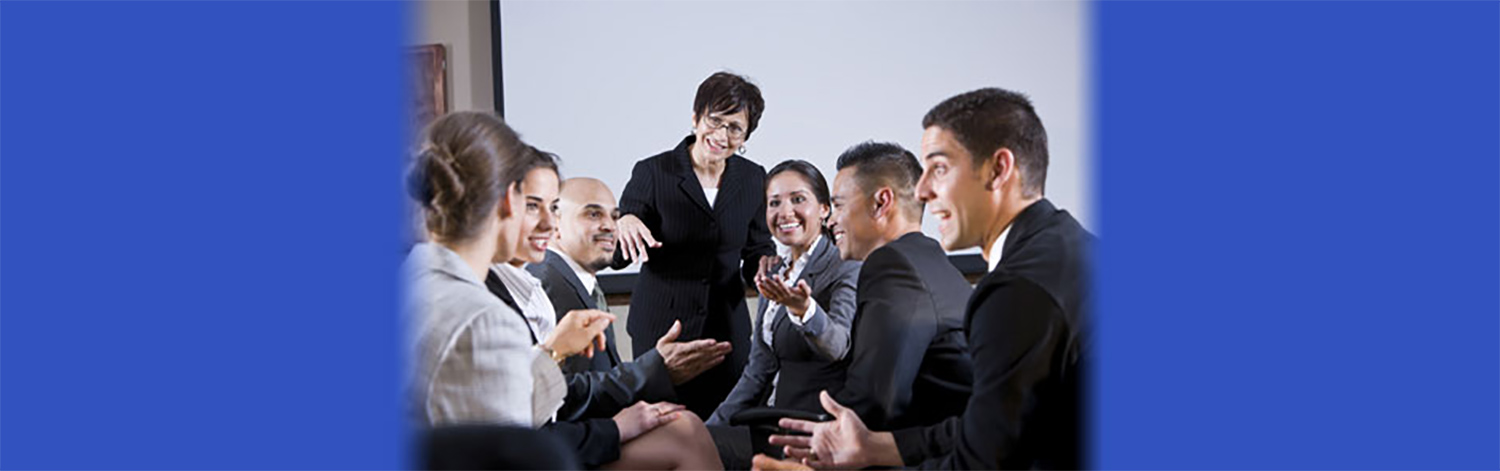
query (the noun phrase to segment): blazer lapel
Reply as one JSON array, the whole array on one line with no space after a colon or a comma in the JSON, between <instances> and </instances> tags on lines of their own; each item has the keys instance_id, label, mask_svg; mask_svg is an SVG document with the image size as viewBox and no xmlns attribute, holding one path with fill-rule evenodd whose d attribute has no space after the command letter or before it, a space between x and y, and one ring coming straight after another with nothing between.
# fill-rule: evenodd
<instances>
[{"instance_id":1,"label":"blazer lapel","mask_svg":"<svg viewBox=\"0 0 1500 471\"><path fill-rule=\"evenodd\" d=\"M828 237L822 236L813 250L808 262L808 266L803 271L798 279L805 279L809 281L810 287L813 283L813 278L828 268L837 254L833 253L833 257L830 257L831 241Z\"/></svg>"},{"instance_id":2,"label":"blazer lapel","mask_svg":"<svg viewBox=\"0 0 1500 471\"><path fill-rule=\"evenodd\" d=\"M530 321L525 316L518 304L510 293L508 289L494 272L489 271L486 276L485 283L487 289L515 312L521 319L531 337L532 343L534 345L538 344L540 340L532 329Z\"/></svg>"},{"instance_id":3,"label":"blazer lapel","mask_svg":"<svg viewBox=\"0 0 1500 471\"><path fill-rule=\"evenodd\" d=\"M736 201L733 198L737 197L745 184L739 176L741 169L738 160L737 155L733 155L726 160L724 169L719 179L719 192L716 198L718 202ZM725 210L734 205L730 204L716 204L711 208L716 214Z\"/></svg>"},{"instance_id":4,"label":"blazer lapel","mask_svg":"<svg viewBox=\"0 0 1500 471\"><path fill-rule=\"evenodd\" d=\"M577 277L572 268L566 261L562 259L563 255L549 250L544 261L550 268L559 272L564 280L573 288L574 294L578 296L582 306L590 307L594 309L608 311L607 306L599 306L591 293L584 289L581 280ZM621 360L615 347L615 336L612 328L607 328L605 332L609 348L606 350L611 361L611 366L621 365Z\"/></svg>"},{"instance_id":5,"label":"blazer lapel","mask_svg":"<svg viewBox=\"0 0 1500 471\"><path fill-rule=\"evenodd\" d=\"M573 290L579 298L581 305L586 306L593 306L597 309L592 294L585 290L581 282L566 261L562 259L562 255L548 249L544 262L553 270L557 271Z\"/></svg>"},{"instance_id":6,"label":"blazer lapel","mask_svg":"<svg viewBox=\"0 0 1500 471\"><path fill-rule=\"evenodd\" d=\"M696 203L699 208L709 215L713 215L713 209L709 204L704 193L703 188L693 170L689 148L695 138L690 135L675 150L675 161L678 167L676 174L681 178L678 186L690 200Z\"/></svg>"}]
</instances>

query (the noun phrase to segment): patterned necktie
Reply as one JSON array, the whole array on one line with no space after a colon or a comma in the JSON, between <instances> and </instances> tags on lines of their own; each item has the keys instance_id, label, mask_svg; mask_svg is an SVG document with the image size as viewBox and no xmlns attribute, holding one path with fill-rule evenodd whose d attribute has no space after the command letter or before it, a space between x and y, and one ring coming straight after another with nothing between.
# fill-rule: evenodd
<instances>
[{"instance_id":1,"label":"patterned necktie","mask_svg":"<svg viewBox=\"0 0 1500 471\"><path fill-rule=\"evenodd\" d=\"M611 366L617 366L622 361L614 347L615 341L614 326L610 326L605 332L607 343L610 347L607 351ZM601 288L596 284L591 293L596 302L596 309L607 312L609 311L607 300Z\"/></svg>"},{"instance_id":2,"label":"patterned necktie","mask_svg":"<svg viewBox=\"0 0 1500 471\"><path fill-rule=\"evenodd\" d=\"M601 288L596 284L591 293L596 303L596 309L608 312L608 305L607 300Z\"/></svg>"}]
</instances>

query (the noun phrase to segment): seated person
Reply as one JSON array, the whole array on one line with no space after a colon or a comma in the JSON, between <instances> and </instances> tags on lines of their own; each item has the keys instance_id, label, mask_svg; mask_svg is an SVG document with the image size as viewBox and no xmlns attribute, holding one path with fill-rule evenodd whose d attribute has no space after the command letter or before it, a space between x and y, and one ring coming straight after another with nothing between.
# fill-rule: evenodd
<instances>
[{"instance_id":1,"label":"seated person","mask_svg":"<svg viewBox=\"0 0 1500 471\"><path fill-rule=\"evenodd\" d=\"M608 310L608 305L597 279L597 272L609 266L617 248L615 218L618 214L613 193L603 182L593 178L575 177L562 182L558 201L556 223L558 238L549 245L543 262L526 264L526 270L539 279L559 319L574 310L586 309ZM682 329L678 326L657 341L655 349L647 351L632 362L621 362L613 330L606 330L606 351L592 358L572 357L563 364L564 371L571 374L614 374L618 381L602 383L621 391L633 390L628 385L637 382L646 384L635 399L653 401L675 399L674 385L680 385L723 361L730 348L730 343L706 338L685 343L674 341Z\"/></svg>"},{"instance_id":2,"label":"seated person","mask_svg":"<svg viewBox=\"0 0 1500 471\"><path fill-rule=\"evenodd\" d=\"M482 283L488 266L494 258L511 256L522 221L519 186L528 157L515 133L498 117L484 113L451 113L435 120L426 131L424 149L417 157L409 188L423 208L429 242L414 245L405 263L414 346L411 385L413 414L422 427L475 423L537 427L553 414L563 398L563 375L553 359L583 353L608 323L608 313L579 312L540 339L525 340L532 334L515 310L489 294Z\"/></svg>"},{"instance_id":3,"label":"seated person","mask_svg":"<svg viewBox=\"0 0 1500 471\"><path fill-rule=\"evenodd\" d=\"M404 265L413 345L410 368L411 411L425 447L426 463L535 463L518 450L496 443L489 449L470 447L472 433L458 433L454 426L520 427L533 430L553 415L563 399L563 377L554 359L582 353L608 324L608 313L576 312L537 341L526 341L531 332L515 310L489 294L482 283L489 264L497 257L510 258L522 221L518 186L526 171L527 155L515 133L497 116L481 113L455 113L438 118L429 127L409 181L412 195L422 206L428 242L414 245Z\"/></svg>"},{"instance_id":4,"label":"seated person","mask_svg":"<svg viewBox=\"0 0 1500 471\"><path fill-rule=\"evenodd\" d=\"M766 218L771 234L782 246L780 257L764 257L755 280L760 293L749 363L729 396L707 422L727 468L747 469L755 452L779 454L779 447L770 447L762 429L728 426L736 413L751 407L773 407L821 413L817 392L841 384L844 380L845 357L850 348L850 328L854 316L856 281L861 263L842 260L832 238L826 235L826 222L831 211L829 189L821 172L811 163L791 159L772 168L767 175Z\"/></svg>"},{"instance_id":5,"label":"seated person","mask_svg":"<svg viewBox=\"0 0 1500 471\"><path fill-rule=\"evenodd\" d=\"M934 107L924 119L923 155L927 166L918 193L942 221L943 246L953 250L981 246L991 271L980 281L968 305L966 326L975 368L975 390L964 413L934 426L872 433L856 414L824 396L825 407L837 420L820 424L785 420L782 426L813 433L813 437L776 437L775 441L790 446L789 455L816 466L846 469L875 465L951 469L1078 469L1083 465L1080 402L1086 376L1088 249L1094 239L1072 216L1052 205L1043 195L1048 158L1046 132L1030 101L1021 94L989 87L955 96ZM771 468L797 464L757 457L756 465Z\"/></svg>"},{"instance_id":6,"label":"seated person","mask_svg":"<svg viewBox=\"0 0 1500 471\"><path fill-rule=\"evenodd\" d=\"M635 406L625 407L641 392L628 390L623 381L603 375L568 374L566 401L558 411L559 420L549 423L547 428L575 445L585 466L627 469L695 469L718 468L719 461L707 431L698 419L680 411L685 408L677 404L635 402ZM520 184L525 212L520 235L509 260L492 266L486 285L498 298L520 311L531 331L532 340L544 338L556 323L554 310L539 281L521 267L528 262L541 262L555 233L555 210L558 199L558 176L555 156L530 148L536 163ZM601 331L596 341L601 351L605 345L605 336ZM563 317L564 321L578 313L600 311L573 311ZM655 427L668 423L676 424L660 428ZM628 372L620 376L635 378ZM612 382L607 388L600 382Z\"/></svg>"}]
</instances>

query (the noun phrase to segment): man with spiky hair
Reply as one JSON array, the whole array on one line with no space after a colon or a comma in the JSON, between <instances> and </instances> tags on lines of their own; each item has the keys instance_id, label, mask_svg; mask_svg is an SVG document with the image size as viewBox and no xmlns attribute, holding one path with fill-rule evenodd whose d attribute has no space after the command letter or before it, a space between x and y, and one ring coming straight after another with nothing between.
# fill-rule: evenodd
<instances>
[{"instance_id":1,"label":"man with spiky hair","mask_svg":"<svg viewBox=\"0 0 1500 471\"><path fill-rule=\"evenodd\" d=\"M1088 248L1094 238L1068 212L1058 209L1043 196L1048 159L1046 133L1029 100L1019 93L989 87L952 97L933 108L923 120L922 159L926 166L916 191L939 222L943 245L948 251L980 246L990 269L969 298L964 323L974 368L974 390L963 413L934 426L872 433L857 413L823 394L823 405L836 419L825 424L783 419L782 427L812 433L812 437L775 436L773 442L788 445L787 455L815 467L858 468L877 465L948 469L1078 469L1085 467L1081 410L1088 342L1086 319ZM765 467L798 465L761 458L755 464Z\"/></svg>"}]
</instances>

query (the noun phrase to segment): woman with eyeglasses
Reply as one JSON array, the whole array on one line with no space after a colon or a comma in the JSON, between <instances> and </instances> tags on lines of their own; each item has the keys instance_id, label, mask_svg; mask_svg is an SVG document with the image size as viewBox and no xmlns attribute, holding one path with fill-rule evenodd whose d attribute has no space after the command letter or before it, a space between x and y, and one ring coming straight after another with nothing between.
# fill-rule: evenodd
<instances>
[{"instance_id":1,"label":"woman with eyeglasses","mask_svg":"<svg viewBox=\"0 0 1500 471\"><path fill-rule=\"evenodd\" d=\"M761 257L776 253L765 221L765 168L741 156L762 115L765 105L758 87L739 75L719 71L700 83L693 105L692 130L675 148L637 162L621 197L616 268L640 261L640 272L632 294L627 329L633 340L634 355L640 356L653 346L647 339L658 339L680 320L680 341L712 338L732 344L729 355L701 360L720 363L695 378L677 386L677 396L688 409L706 419L726 397L743 371L750 348L751 328L746 303L746 286L753 285Z\"/></svg>"}]
</instances>

